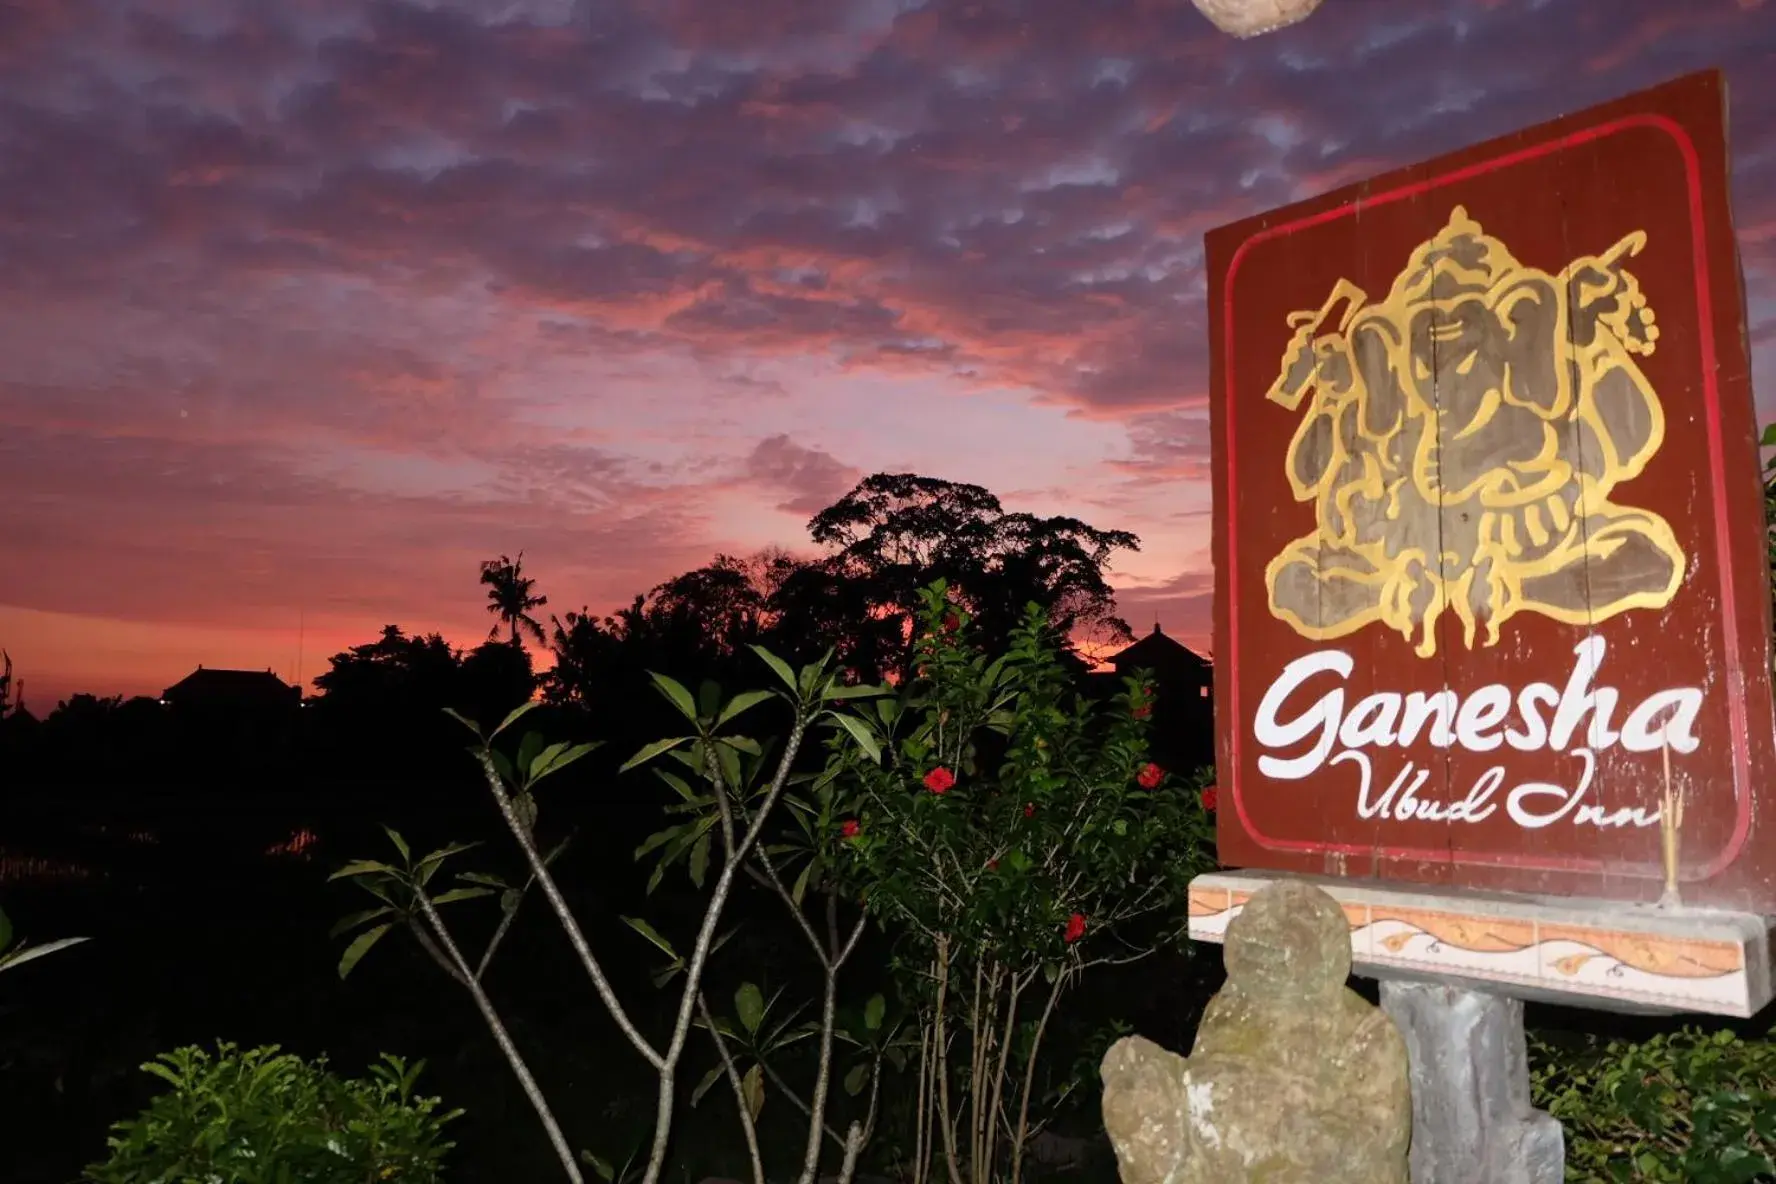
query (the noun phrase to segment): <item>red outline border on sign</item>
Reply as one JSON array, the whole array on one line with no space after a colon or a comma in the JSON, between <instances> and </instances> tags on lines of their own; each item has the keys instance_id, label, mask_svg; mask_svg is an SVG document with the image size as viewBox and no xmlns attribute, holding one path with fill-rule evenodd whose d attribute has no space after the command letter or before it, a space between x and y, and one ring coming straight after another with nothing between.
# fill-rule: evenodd
<instances>
[{"instance_id":1,"label":"red outline border on sign","mask_svg":"<svg viewBox=\"0 0 1776 1184\"><path fill-rule=\"evenodd\" d=\"M1226 428L1227 566L1229 666L1231 788L1237 817L1244 831L1263 848L1293 852L1375 856L1392 861L1416 861L1574 872L1611 872L1621 875L1660 875L1656 868L1646 871L1612 860L1480 852L1459 854L1451 848L1413 848L1276 839L1262 835L1252 823L1242 797L1241 747L1245 722L1240 710L1237 456L1234 407L1238 396L1235 369L1233 286L1244 255L1257 244L1467 179L1631 129L1648 127L1671 136L1685 165L1694 271L1716 547L1736 815L1734 828L1722 853L1688 881L1712 879L1739 857L1749 834L1751 817L1748 727L1730 544L1712 293L1708 263L1704 200L1697 149L1687 130L1670 118L1648 113L1623 117L1543 143L1256 232L1241 243L1229 263L1223 287Z\"/></svg>"}]
</instances>

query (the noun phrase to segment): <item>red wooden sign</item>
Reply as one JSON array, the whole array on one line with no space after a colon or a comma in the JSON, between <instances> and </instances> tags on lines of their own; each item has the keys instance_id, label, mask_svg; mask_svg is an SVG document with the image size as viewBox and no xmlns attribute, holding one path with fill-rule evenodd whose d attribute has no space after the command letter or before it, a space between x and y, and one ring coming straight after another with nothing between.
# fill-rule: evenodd
<instances>
[{"instance_id":1,"label":"red wooden sign","mask_svg":"<svg viewBox=\"0 0 1776 1184\"><path fill-rule=\"evenodd\" d=\"M1207 237L1213 357L1219 844L1226 865L1650 901L1676 886L1683 903L1776 912L1776 722L1772 716L1770 584L1740 272L1729 210L1723 82L1708 72L1479 147L1219 229Z\"/></svg>"}]
</instances>

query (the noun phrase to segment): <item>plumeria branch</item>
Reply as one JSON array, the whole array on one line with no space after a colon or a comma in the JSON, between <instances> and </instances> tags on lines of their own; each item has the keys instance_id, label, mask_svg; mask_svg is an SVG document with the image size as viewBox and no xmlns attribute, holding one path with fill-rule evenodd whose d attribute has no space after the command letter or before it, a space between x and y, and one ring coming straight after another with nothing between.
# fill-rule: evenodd
<instances>
[{"instance_id":1,"label":"plumeria branch","mask_svg":"<svg viewBox=\"0 0 1776 1184\"><path fill-rule=\"evenodd\" d=\"M618 998L606 974L548 869L529 827L519 818L494 761L491 748L484 745L476 754L486 784L503 818L529 863L531 874L540 886L597 994L621 1032L642 1057L657 1070L664 1069L664 1058L640 1032Z\"/></svg>"},{"instance_id":2,"label":"plumeria branch","mask_svg":"<svg viewBox=\"0 0 1776 1184\"><path fill-rule=\"evenodd\" d=\"M427 950L446 960L452 976L468 990L489 1031L504 1056L545 1129L550 1142L569 1180L574 1184L583 1184L583 1179L574 1156L544 1095L486 992L463 956L431 899L422 886L414 885L414 898L437 942L436 948L425 940Z\"/></svg>"},{"instance_id":3,"label":"plumeria branch","mask_svg":"<svg viewBox=\"0 0 1776 1184\"><path fill-rule=\"evenodd\" d=\"M705 996L699 990L696 1001L702 1024L709 1032L717 1050L724 1075L730 1085L748 1149L754 1184L765 1184L763 1161L758 1139L756 1120L748 1100L744 1083L727 1043L709 1008Z\"/></svg>"}]
</instances>

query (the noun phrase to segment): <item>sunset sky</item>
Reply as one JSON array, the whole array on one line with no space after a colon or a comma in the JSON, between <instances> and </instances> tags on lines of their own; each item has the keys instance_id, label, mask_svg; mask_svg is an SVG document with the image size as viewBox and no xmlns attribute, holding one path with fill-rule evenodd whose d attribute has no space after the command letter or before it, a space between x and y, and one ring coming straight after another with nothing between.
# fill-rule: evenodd
<instances>
[{"instance_id":1,"label":"sunset sky","mask_svg":"<svg viewBox=\"0 0 1776 1184\"><path fill-rule=\"evenodd\" d=\"M987 485L1013 509L1070 514L1143 537L1115 574L1125 616L1206 646L1209 573L1203 231L1234 219L1710 65L1728 70L1739 223L1759 390L1776 392L1776 5L1750 0L1330 0L1304 25L1243 44L1220 35L1184 0L14 0L0 7L0 632L39 714L71 692L154 693L200 662L314 676L328 655L392 622L472 645L486 633L477 562L522 549L552 608L607 610L717 552L807 546L805 520L867 472L908 470Z\"/></svg>"}]
</instances>

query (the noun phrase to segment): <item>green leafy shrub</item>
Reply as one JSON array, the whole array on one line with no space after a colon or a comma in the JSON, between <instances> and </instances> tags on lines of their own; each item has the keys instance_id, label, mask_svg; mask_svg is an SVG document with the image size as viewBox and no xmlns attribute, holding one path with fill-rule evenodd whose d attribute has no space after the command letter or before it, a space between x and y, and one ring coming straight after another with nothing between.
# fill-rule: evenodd
<instances>
[{"instance_id":1,"label":"green leafy shrub","mask_svg":"<svg viewBox=\"0 0 1776 1184\"><path fill-rule=\"evenodd\" d=\"M170 1084L137 1118L117 1123L109 1140L110 1158L87 1169L85 1179L93 1184L360 1184L373 1180L428 1184L440 1178L442 1160L453 1144L442 1141L442 1128L461 1111L440 1112L438 1099L415 1096L414 1083L422 1068L385 1054L363 1080L345 1079L328 1070L324 1057L311 1062L269 1046L244 1051L222 1042L214 1055L196 1047L179 1048L141 1067Z\"/></svg>"},{"instance_id":2,"label":"green leafy shrub","mask_svg":"<svg viewBox=\"0 0 1776 1184\"><path fill-rule=\"evenodd\" d=\"M979 644L971 615L941 581L924 590L915 641L916 671L896 696L842 723L824 779L844 795L826 830L840 856L838 870L894 940L898 987L914 1022L909 1030L924 1113L915 1119L912 1180L942 1177L972 1184L1021 1179L1030 1142L1059 1105L1092 1082L1096 1066L1073 1061L1045 1086L1038 1068L1065 994L1093 969L1137 961L1182 939L1190 878L1212 866L1212 816L1201 773L1178 778L1149 760L1148 737L1154 694L1144 677L1127 678L1121 693L1101 702L1082 692L1043 610L1033 605L997 657Z\"/></svg>"},{"instance_id":3,"label":"green leafy shrub","mask_svg":"<svg viewBox=\"0 0 1776 1184\"><path fill-rule=\"evenodd\" d=\"M1537 1104L1562 1121L1567 1133L1568 1180L1710 1184L1735 1184L1776 1178L1776 1043L1743 1039L1728 1031L1706 1033L1688 1028L1639 1043L1614 1041L1600 1048L1555 1049L1539 1041L1533 1083Z\"/></svg>"}]
</instances>

